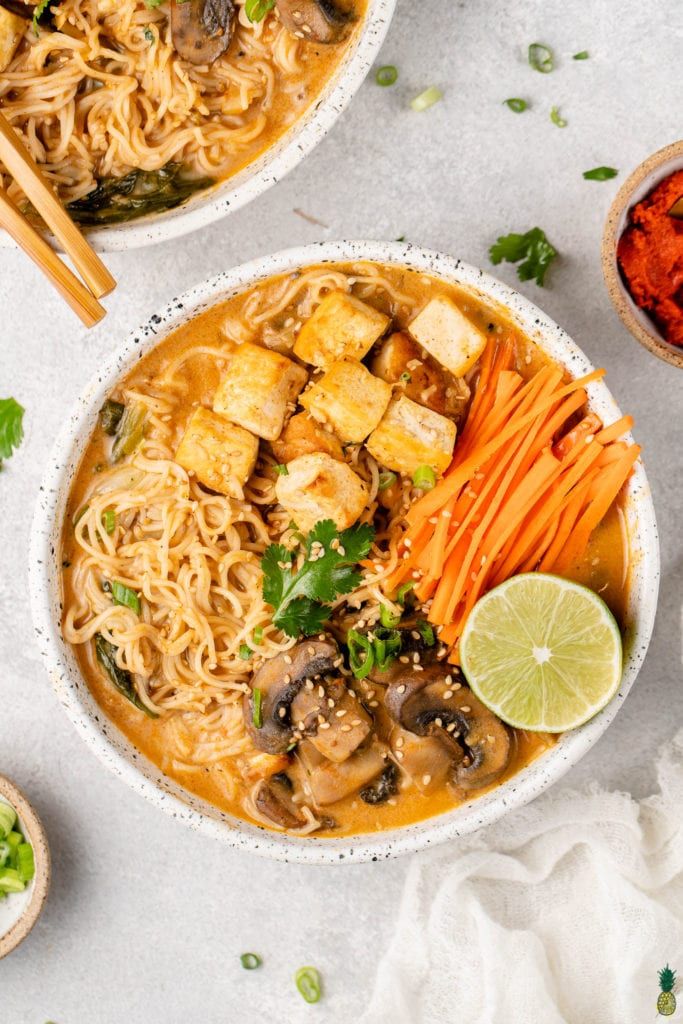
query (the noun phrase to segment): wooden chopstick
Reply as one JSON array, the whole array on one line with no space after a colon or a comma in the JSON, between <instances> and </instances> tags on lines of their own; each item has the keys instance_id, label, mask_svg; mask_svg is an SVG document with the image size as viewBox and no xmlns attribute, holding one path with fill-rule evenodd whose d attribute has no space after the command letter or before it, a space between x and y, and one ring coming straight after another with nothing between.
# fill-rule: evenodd
<instances>
[{"instance_id":1,"label":"wooden chopstick","mask_svg":"<svg viewBox=\"0 0 683 1024\"><path fill-rule=\"evenodd\" d=\"M0 227L4 228L17 243L40 268L87 327L91 327L101 320L106 311L83 283L79 280L22 214L9 198L4 191L0 189Z\"/></svg>"},{"instance_id":2,"label":"wooden chopstick","mask_svg":"<svg viewBox=\"0 0 683 1024\"><path fill-rule=\"evenodd\" d=\"M116 285L116 281L94 251L59 201L27 149L4 115L0 112L0 160L15 180L61 244L95 297L100 297L111 292Z\"/></svg>"}]
</instances>

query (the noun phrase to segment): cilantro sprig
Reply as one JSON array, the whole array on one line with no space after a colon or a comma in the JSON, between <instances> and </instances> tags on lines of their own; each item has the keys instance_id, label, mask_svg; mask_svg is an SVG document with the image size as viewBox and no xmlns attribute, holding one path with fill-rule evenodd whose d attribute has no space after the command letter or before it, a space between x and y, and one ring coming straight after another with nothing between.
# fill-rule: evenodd
<instances>
[{"instance_id":1,"label":"cilantro sprig","mask_svg":"<svg viewBox=\"0 0 683 1024\"><path fill-rule=\"evenodd\" d=\"M294 569L294 553L281 544L271 544L266 548L261 563L263 574L262 592L265 602L274 607L273 624L291 637L306 636L320 632L331 611L330 604L336 597L351 592L360 585L362 577L356 566L369 552L374 536L374 529L369 524L358 524L338 533L333 520L326 519L318 523L302 541L306 557L298 569Z\"/></svg>"},{"instance_id":2,"label":"cilantro sprig","mask_svg":"<svg viewBox=\"0 0 683 1024\"><path fill-rule=\"evenodd\" d=\"M13 398L0 399L0 468L3 460L8 459L23 440L23 422L24 408Z\"/></svg>"},{"instance_id":3,"label":"cilantro sprig","mask_svg":"<svg viewBox=\"0 0 683 1024\"><path fill-rule=\"evenodd\" d=\"M533 278L539 286L543 287L547 269L559 254L549 241L542 229L535 227L523 234L513 233L499 237L494 245L490 247L489 253L492 264L497 265L504 261L518 264L517 273L520 280L525 281Z\"/></svg>"}]
</instances>

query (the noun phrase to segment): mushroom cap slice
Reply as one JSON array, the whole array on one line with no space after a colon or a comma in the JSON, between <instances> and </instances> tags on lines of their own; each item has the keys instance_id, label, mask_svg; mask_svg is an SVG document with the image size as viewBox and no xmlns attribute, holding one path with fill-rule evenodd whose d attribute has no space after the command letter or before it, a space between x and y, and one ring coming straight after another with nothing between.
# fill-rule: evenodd
<instances>
[{"instance_id":1,"label":"mushroom cap slice","mask_svg":"<svg viewBox=\"0 0 683 1024\"><path fill-rule=\"evenodd\" d=\"M351 14L341 8L332 0L276 0L277 11L281 21L287 30L303 39L325 44L335 43L341 38L343 31L351 19Z\"/></svg>"},{"instance_id":2,"label":"mushroom cap slice","mask_svg":"<svg viewBox=\"0 0 683 1024\"><path fill-rule=\"evenodd\" d=\"M358 750L350 757L342 763L335 763L321 756L307 739L298 745L298 756L303 769L302 783L307 788L317 806L327 806L353 794L379 776L387 764L388 750L384 744L375 742Z\"/></svg>"},{"instance_id":3,"label":"mushroom cap slice","mask_svg":"<svg viewBox=\"0 0 683 1024\"><path fill-rule=\"evenodd\" d=\"M457 762L453 779L462 790L469 791L489 785L498 779L508 765L510 754L510 735L506 726L458 679L454 679L456 671L451 669L448 675L440 667L434 666L417 673L410 666L406 666L407 671L392 681L387 690L385 701L388 711L399 725L419 736L437 735L452 746L453 760ZM462 745L466 748L462 757Z\"/></svg>"},{"instance_id":4,"label":"mushroom cap slice","mask_svg":"<svg viewBox=\"0 0 683 1024\"><path fill-rule=\"evenodd\" d=\"M234 0L171 0L171 25L173 45L180 56L196 65L211 64L226 51L233 36L237 21L237 11Z\"/></svg>"},{"instance_id":5,"label":"mushroom cap slice","mask_svg":"<svg viewBox=\"0 0 683 1024\"><path fill-rule=\"evenodd\" d=\"M341 679L333 679L315 686L312 690L301 688L292 703L291 717L300 732L309 737L310 741L323 756L339 764L348 758L368 736L372 728L372 720L358 700Z\"/></svg>"},{"instance_id":6,"label":"mushroom cap slice","mask_svg":"<svg viewBox=\"0 0 683 1024\"><path fill-rule=\"evenodd\" d=\"M339 659L339 650L332 641L309 640L300 642L288 650L266 661L251 679L251 690L243 698L243 712L246 729L256 748L272 754L285 752L292 742L291 704L305 682L327 674L335 674L337 670L334 663ZM254 725L254 709L253 692L258 689L261 695L261 726Z\"/></svg>"},{"instance_id":7,"label":"mushroom cap slice","mask_svg":"<svg viewBox=\"0 0 683 1024\"><path fill-rule=\"evenodd\" d=\"M305 824L305 819L298 810L291 797L291 783L287 776L281 776L275 775L271 779L260 781L255 788L252 797L255 808L263 816L278 827L285 829L296 829Z\"/></svg>"}]
</instances>

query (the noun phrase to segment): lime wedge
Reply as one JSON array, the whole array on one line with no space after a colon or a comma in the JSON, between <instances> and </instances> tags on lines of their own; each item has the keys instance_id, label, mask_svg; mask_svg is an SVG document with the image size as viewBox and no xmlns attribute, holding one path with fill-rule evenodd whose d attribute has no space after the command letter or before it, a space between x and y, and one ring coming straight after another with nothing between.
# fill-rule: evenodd
<instances>
[{"instance_id":1,"label":"lime wedge","mask_svg":"<svg viewBox=\"0 0 683 1024\"><path fill-rule=\"evenodd\" d=\"M468 682L477 697L496 715L511 726L530 731L561 732L578 727L599 712L616 693L621 679L622 665L621 635L615 619L602 599L590 589L556 576L538 573L514 576L490 592L477 603L467 621L460 643L461 665Z\"/></svg>"}]
</instances>

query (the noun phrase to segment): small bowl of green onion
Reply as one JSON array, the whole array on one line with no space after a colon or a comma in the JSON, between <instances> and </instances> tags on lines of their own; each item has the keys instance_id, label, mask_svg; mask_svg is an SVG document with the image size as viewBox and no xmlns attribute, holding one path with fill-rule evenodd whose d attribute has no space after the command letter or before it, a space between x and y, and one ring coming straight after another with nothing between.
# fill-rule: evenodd
<instances>
[{"instance_id":1,"label":"small bowl of green onion","mask_svg":"<svg viewBox=\"0 0 683 1024\"><path fill-rule=\"evenodd\" d=\"M46 901L51 873L49 851L42 824L23 793L4 776L0 774L0 959L10 953L27 937L38 918Z\"/></svg>"}]
</instances>

